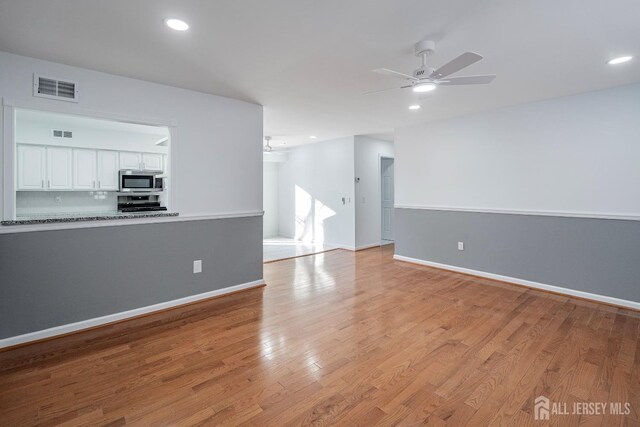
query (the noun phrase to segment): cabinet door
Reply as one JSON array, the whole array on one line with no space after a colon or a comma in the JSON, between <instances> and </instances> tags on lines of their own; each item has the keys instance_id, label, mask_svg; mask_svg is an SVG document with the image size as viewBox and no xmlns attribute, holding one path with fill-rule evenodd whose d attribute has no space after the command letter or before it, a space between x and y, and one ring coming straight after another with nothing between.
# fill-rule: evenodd
<instances>
[{"instance_id":1,"label":"cabinet door","mask_svg":"<svg viewBox=\"0 0 640 427\"><path fill-rule=\"evenodd\" d=\"M97 151L97 172L98 190L119 190L119 159L118 152L112 151Z\"/></svg>"},{"instance_id":2,"label":"cabinet door","mask_svg":"<svg viewBox=\"0 0 640 427\"><path fill-rule=\"evenodd\" d=\"M47 167L47 189L52 190L70 190L73 188L72 181L72 166L73 162L72 157L73 150L69 148L46 147Z\"/></svg>"},{"instance_id":3,"label":"cabinet door","mask_svg":"<svg viewBox=\"0 0 640 427\"><path fill-rule=\"evenodd\" d=\"M154 153L142 153L142 161L144 170L148 170L163 171L163 155Z\"/></svg>"},{"instance_id":4,"label":"cabinet door","mask_svg":"<svg viewBox=\"0 0 640 427\"><path fill-rule=\"evenodd\" d=\"M41 190L45 189L46 153L45 147L25 145L18 145L17 150L17 190Z\"/></svg>"},{"instance_id":5,"label":"cabinet door","mask_svg":"<svg viewBox=\"0 0 640 427\"><path fill-rule=\"evenodd\" d=\"M96 150L73 149L73 188L76 190L92 190L96 189Z\"/></svg>"},{"instance_id":6,"label":"cabinet door","mask_svg":"<svg viewBox=\"0 0 640 427\"><path fill-rule=\"evenodd\" d=\"M120 169L125 169L140 170L142 167L141 162L142 164L142 157L140 153L128 152L120 152Z\"/></svg>"}]
</instances>

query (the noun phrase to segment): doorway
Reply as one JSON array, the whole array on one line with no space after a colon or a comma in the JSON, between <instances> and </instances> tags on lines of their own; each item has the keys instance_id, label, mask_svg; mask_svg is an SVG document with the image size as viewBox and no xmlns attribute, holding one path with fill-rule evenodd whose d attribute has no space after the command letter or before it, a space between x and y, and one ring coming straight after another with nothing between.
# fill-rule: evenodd
<instances>
[{"instance_id":1,"label":"doorway","mask_svg":"<svg viewBox=\"0 0 640 427\"><path fill-rule=\"evenodd\" d=\"M387 157L380 157L380 166L381 200L381 245L389 244L394 242L394 187L394 159Z\"/></svg>"},{"instance_id":2,"label":"doorway","mask_svg":"<svg viewBox=\"0 0 640 427\"><path fill-rule=\"evenodd\" d=\"M336 248L324 242L322 231L323 220L328 211L321 202L296 183L292 175L294 156L289 156L283 151L264 152L263 175L263 262L269 262L315 254Z\"/></svg>"}]
</instances>

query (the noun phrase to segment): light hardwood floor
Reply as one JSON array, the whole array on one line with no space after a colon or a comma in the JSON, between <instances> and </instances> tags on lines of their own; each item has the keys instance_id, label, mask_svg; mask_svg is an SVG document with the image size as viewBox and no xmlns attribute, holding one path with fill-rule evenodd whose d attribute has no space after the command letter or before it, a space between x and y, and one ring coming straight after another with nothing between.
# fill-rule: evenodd
<instances>
[{"instance_id":1,"label":"light hardwood floor","mask_svg":"<svg viewBox=\"0 0 640 427\"><path fill-rule=\"evenodd\" d=\"M363 425L410 425L426 423L433 426L546 425L533 419L533 400L541 394L570 406L575 402L630 402L632 411L629 415L551 415L551 425L639 425L640 385L640 320L637 312L592 303L483 279L392 260L393 245L354 253L341 250L264 265L267 286L104 328L0 353L0 425L243 425L270 426L316 424Z\"/></svg>"}]
</instances>

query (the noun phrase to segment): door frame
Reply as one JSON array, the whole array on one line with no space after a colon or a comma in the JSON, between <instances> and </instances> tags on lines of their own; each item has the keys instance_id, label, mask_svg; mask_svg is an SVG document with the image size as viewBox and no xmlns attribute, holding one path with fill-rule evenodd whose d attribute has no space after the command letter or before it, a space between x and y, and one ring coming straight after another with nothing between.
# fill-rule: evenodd
<instances>
[{"instance_id":1,"label":"door frame","mask_svg":"<svg viewBox=\"0 0 640 427\"><path fill-rule=\"evenodd\" d=\"M379 241L381 246L383 245L382 232L382 176L381 178L382 170L382 159L389 159L394 161L394 207L395 205L395 156L391 156L378 153L377 176L378 188L378 202L379 218L378 225ZM390 243L383 243L386 244L392 244Z\"/></svg>"}]
</instances>

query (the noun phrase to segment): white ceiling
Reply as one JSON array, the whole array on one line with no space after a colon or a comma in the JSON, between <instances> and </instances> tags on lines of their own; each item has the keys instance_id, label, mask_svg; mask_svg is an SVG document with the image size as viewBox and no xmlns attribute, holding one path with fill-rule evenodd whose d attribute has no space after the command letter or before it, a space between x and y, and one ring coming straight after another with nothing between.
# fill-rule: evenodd
<instances>
[{"instance_id":1,"label":"white ceiling","mask_svg":"<svg viewBox=\"0 0 640 427\"><path fill-rule=\"evenodd\" d=\"M260 103L265 107L265 134L290 145L309 141L308 135L317 135L319 140L355 134L380 134L387 137L394 127L537 100L632 83L640 81L640 2L636 0L444 0L236 0L196 1L141 0L131 1L76 0L51 1L31 0L0 0L0 50ZM412 53L413 43L428 36L439 44L430 61L437 67L465 51L478 51L486 58L459 74L495 73L499 76L491 85L474 87L441 87L423 98L421 111L407 111L408 104L417 102L413 92L404 91L364 96L362 92L395 86L399 81L369 72L372 68L387 67L410 73L419 63ZM163 26L164 17L184 18L192 27L185 34L172 31ZM607 59L625 54L637 56L632 62L614 67L604 64Z\"/></svg>"}]
</instances>

